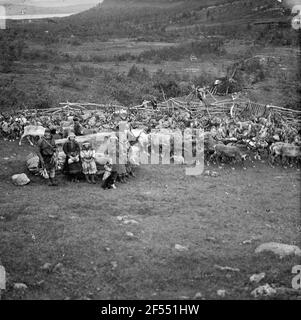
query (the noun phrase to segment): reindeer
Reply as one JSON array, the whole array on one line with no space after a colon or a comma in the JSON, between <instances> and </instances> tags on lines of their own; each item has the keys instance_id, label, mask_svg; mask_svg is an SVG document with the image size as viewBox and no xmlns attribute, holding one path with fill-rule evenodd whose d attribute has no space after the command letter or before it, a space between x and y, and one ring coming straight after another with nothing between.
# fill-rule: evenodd
<instances>
[{"instance_id":1,"label":"reindeer","mask_svg":"<svg viewBox=\"0 0 301 320\"><path fill-rule=\"evenodd\" d=\"M28 140L31 146L33 146L33 142L30 139L30 137L41 137L43 136L45 132L45 128L41 126L30 125L24 127L24 131L20 139L19 144L20 146L22 142L22 139L23 141L24 137L28 137Z\"/></svg>"}]
</instances>

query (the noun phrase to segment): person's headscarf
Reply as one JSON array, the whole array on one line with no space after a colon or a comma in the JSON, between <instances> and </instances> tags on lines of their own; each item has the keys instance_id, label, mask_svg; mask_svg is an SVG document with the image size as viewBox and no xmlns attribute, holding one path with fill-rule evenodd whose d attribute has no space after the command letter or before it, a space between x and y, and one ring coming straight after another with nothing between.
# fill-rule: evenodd
<instances>
[{"instance_id":1,"label":"person's headscarf","mask_svg":"<svg viewBox=\"0 0 301 320\"><path fill-rule=\"evenodd\" d=\"M88 149L91 148L91 143L89 141L85 141L82 145L84 145L82 146Z\"/></svg>"},{"instance_id":2,"label":"person's headscarf","mask_svg":"<svg viewBox=\"0 0 301 320\"><path fill-rule=\"evenodd\" d=\"M71 132L68 134L68 140L70 140L70 137L74 137L75 138L76 137L75 133Z\"/></svg>"}]
</instances>

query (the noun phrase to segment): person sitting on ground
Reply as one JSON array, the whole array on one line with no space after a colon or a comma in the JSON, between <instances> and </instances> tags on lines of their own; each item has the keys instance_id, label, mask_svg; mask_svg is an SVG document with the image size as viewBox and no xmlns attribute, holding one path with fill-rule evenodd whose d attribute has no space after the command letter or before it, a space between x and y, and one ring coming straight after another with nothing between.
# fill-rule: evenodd
<instances>
[{"instance_id":1,"label":"person sitting on ground","mask_svg":"<svg viewBox=\"0 0 301 320\"><path fill-rule=\"evenodd\" d=\"M67 140L63 145L63 150L66 156L65 164L64 165L63 172L68 175L71 179L71 181L76 182L78 181L78 177L81 172L80 153L80 147L79 143L75 140L75 134L73 133L69 133Z\"/></svg>"},{"instance_id":2,"label":"person sitting on ground","mask_svg":"<svg viewBox=\"0 0 301 320\"><path fill-rule=\"evenodd\" d=\"M73 118L74 124L74 132L76 136L82 136L83 134L83 129L80 123L79 124L79 119L76 117Z\"/></svg>"},{"instance_id":3,"label":"person sitting on ground","mask_svg":"<svg viewBox=\"0 0 301 320\"><path fill-rule=\"evenodd\" d=\"M110 160L105 163L104 168L105 171L102 180L102 188L105 189L116 189L115 181L116 181L117 172L113 171L112 161Z\"/></svg>"},{"instance_id":4,"label":"person sitting on ground","mask_svg":"<svg viewBox=\"0 0 301 320\"><path fill-rule=\"evenodd\" d=\"M49 177L49 185L52 186L57 186L57 182L55 180L55 174L57 159L57 149L54 138L53 137L50 132L50 130L46 128L45 130L44 137L41 137L37 144L37 148L36 152L39 158L42 169L43 168L46 170Z\"/></svg>"},{"instance_id":5,"label":"person sitting on ground","mask_svg":"<svg viewBox=\"0 0 301 320\"><path fill-rule=\"evenodd\" d=\"M82 146L82 149L80 154L81 156L82 166L83 172L85 176L87 182L95 184L96 183L95 178L95 176L97 172L96 162L95 161L96 153L92 146L90 142L84 142Z\"/></svg>"}]
</instances>

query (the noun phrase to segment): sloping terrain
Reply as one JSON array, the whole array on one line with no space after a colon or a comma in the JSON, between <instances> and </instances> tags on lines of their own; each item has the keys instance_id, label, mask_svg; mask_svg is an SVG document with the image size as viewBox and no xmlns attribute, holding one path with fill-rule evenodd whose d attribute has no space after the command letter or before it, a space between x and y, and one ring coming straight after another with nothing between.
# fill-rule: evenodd
<instances>
[{"instance_id":1,"label":"sloping terrain","mask_svg":"<svg viewBox=\"0 0 301 320\"><path fill-rule=\"evenodd\" d=\"M220 172L218 177L203 176L194 177L185 176L184 167L173 165L148 165L138 168L136 177L126 184L119 184L116 190L102 190L99 184L71 183L59 177L60 186L52 189L40 178L31 177L33 182L24 187L14 187L10 180L12 174L24 171L24 159L33 149L27 145L18 146L16 142L0 142L1 153L0 164L0 253L1 261L9 275L7 288L1 299L193 299L197 292L201 292L203 299L223 299L217 295L217 289L227 290L224 299L252 299L251 291L260 285L267 283L276 287L291 288L293 266L299 264L299 257L288 257L282 259L270 253L254 254L255 247L264 242L276 241L300 246L300 173L293 169L272 168L261 162L248 163L246 172L238 165L234 171L228 164L221 169L214 167L209 168ZM258 284L249 281L252 274L265 272L267 277ZM29 287L25 292L13 289L13 283L24 283ZM294 295L280 294L274 298L283 299L294 299L298 296L295 291ZM240 271L220 270L217 266L234 268ZM176 250L176 245L184 246L183 251ZM52 264L49 269L41 269L47 263Z\"/></svg>"},{"instance_id":2,"label":"sloping terrain","mask_svg":"<svg viewBox=\"0 0 301 320\"><path fill-rule=\"evenodd\" d=\"M257 0L251 1L247 0L223 1L225 0L202 1L189 0L185 1L157 1L105 0L102 4L79 14L60 20L55 24L41 23L37 29L34 25L27 28L34 30L36 38L40 37L43 31L50 29L63 35L65 35L72 30L73 34L83 37L116 37L153 36L162 37L168 31L178 31L180 27L190 27L189 34L196 34L199 32L198 28L203 28L207 26L215 27L222 24L233 25L245 25L268 18L273 18L278 19L287 13L279 2L272 0ZM173 37L178 33L174 32Z\"/></svg>"}]
</instances>

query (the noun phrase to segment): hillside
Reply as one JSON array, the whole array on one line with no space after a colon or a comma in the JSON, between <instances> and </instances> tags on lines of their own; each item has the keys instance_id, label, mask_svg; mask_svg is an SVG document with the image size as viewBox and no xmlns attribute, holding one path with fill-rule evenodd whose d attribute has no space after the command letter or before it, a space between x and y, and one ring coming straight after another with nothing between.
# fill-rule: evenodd
<instances>
[{"instance_id":1,"label":"hillside","mask_svg":"<svg viewBox=\"0 0 301 320\"><path fill-rule=\"evenodd\" d=\"M63 0L51 1L43 0L45 1L35 0L0 0L0 5L5 7L7 16L25 14L50 14L73 13L77 13L91 8L101 1L97 0L88 0L84 1L74 0Z\"/></svg>"},{"instance_id":2,"label":"hillside","mask_svg":"<svg viewBox=\"0 0 301 320\"><path fill-rule=\"evenodd\" d=\"M268 19L282 19L289 14L289 10L285 11L284 7L278 2L274 0L209 0L200 1L190 0L159 0L152 1L146 0L106 0L101 4L81 13L63 19L55 20L56 23L49 23L49 21L41 21L38 26L34 24L24 25L18 26L23 30L32 33L32 37L37 39L43 37L44 30L52 30L54 34L64 37L69 37L72 29L72 34L82 38L107 39L114 37L145 37L150 40L172 39L183 36L183 30L187 29L190 36L198 36L203 32L215 34L229 32L234 33L238 36L245 32L248 25ZM223 28L225 24L229 27L227 29ZM13 22L11 26L16 26Z\"/></svg>"},{"instance_id":3,"label":"hillside","mask_svg":"<svg viewBox=\"0 0 301 320\"><path fill-rule=\"evenodd\" d=\"M6 8L6 13L8 17L8 18L12 15L13 15L21 14L22 11L24 14L51 14L56 13L54 14L69 13L77 13L82 11L87 10L92 7L93 7L93 4L86 4L69 6L57 7L43 7L15 4L17 5L11 5L5 6Z\"/></svg>"},{"instance_id":4,"label":"hillside","mask_svg":"<svg viewBox=\"0 0 301 320\"><path fill-rule=\"evenodd\" d=\"M300 94L298 68L298 35L290 26L290 10L286 10L277 0L206 0L202 1L190 0L154 0L105 0L103 4L81 13L67 18L28 22L8 22L8 29L0 33L0 91L1 95L0 106L4 108L19 108L23 105L45 107L54 106L63 101L80 101L100 102L113 101L128 105L137 105L145 94L152 94L163 100L162 89L167 97L187 94L193 85L209 85L215 78L226 76L235 64L256 55L269 56L275 65L271 68L258 60L254 60L236 75L244 84L250 98L261 103L268 103L285 107L298 107ZM196 63L190 60L191 55L197 57ZM277 24L280 20L285 23Z\"/></svg>"}]
</instances>

